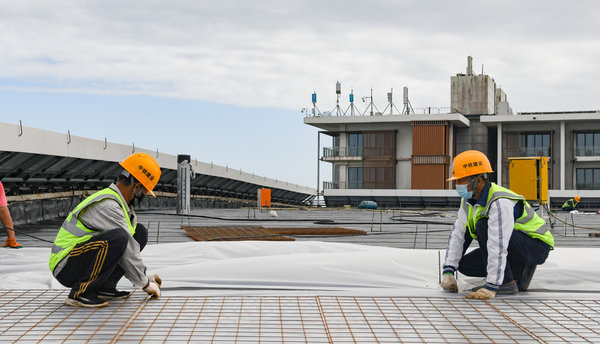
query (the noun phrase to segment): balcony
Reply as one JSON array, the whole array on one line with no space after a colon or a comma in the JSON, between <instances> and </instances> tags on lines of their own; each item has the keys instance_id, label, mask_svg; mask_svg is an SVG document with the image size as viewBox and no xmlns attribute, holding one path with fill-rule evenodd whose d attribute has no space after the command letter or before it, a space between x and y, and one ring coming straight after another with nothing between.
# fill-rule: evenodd
<instances>
[{"instance_id":1,"label":"balcony","mask_svg":"<svg viewBox=\"0 0 600 344\"><path fill-rule=\"evenodd\" d=\"M503 155L505 158L510 157L528 157L545 156L550 157L550 151L549 147L537 147L531 148L519 147L521 148L515 147L506 147L503 151Z\"/></svg>"},{"instance_id":2,"label":"balcony","mask_svg":"<svg viewBox=\"0 0 600 344\"><path fill-rule=\"evenodd\" d=\"M358 161L362 160L362 147L324 147L323 150L322 160L331 162L336 161Z\"/></svg>"},{"instance_id":3,"label":"balcony","mask_svg":"<svg viewBox=\"0 0 600 344\"><path fill-rule=\"evenodd\" d=\"M323 184L323 189L363 189L362 184L363 183L359 181L355 181L345 182L346 181L338 182L330 182L324 181Z\"/></svg>"},{"instance_id":4,"label":"balcony","mask_svg":"<svg viewBox=\"0 0 600 344\"><path fill-rule=\"evenodd\" d=\"M323 184L323 189L346 189L346 182L332 182L324 181Z\"/></svg>"},{"instance_id":5,"label":"balcony","mask_svg":"<svg viewBox=\"0 0 600 344\"><path fill-rule=\"evenodd\" d=\"M575 149L576 155L577 156L600 156L600 146L581 146L577 145Z\"/></svg>"},{"instance_id":6,"label":"balcony","mask_svg":"<svg viewBox=\"0 0 600 344\"><path fill-rule=\"evenodd\" d=\"M588 161L600 161L600 146L576 146L575 149L575 161L581 162Z\"/></svg>"},{"instance_id":7,"label":"balcony","mask_svg":"<svg viewBox=\"0 0 600 344\"><path fill-rule=\"evenodd\" d=\"M333 182L323 181L323 189L395 189L395 183L392 181L362 182L364 181L337 182Z\"/></svg>"}]
</instances>

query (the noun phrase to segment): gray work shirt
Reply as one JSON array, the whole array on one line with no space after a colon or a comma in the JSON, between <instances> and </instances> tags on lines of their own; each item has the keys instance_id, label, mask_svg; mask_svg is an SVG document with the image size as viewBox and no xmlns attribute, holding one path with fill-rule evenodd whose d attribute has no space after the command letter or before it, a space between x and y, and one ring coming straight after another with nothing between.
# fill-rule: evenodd
<instances>
[{"instance_id":1,"label":"gray work shirt","mask_svg":"<svg viewBox=\"0 0 600 344\"><path fill-rule=\"evenodd\" d=\"M125 251L118 264L125 271L124 276L132 282L135 287L143 287L147 285L148 281L146 274L146 267L143 262L141 257L139 244L130 234L123 210L120 204L112 199L107 198L90 205L80 213L79 219L87 228L95 230L100 233L111 230L123 230L127 232L128 241ZM62 270L68 259L68 255L58 264L54 271L55 276ZM132 208L126 205L128 213L130 214L132 224L135 220L136 216ZM124 200L123 196L115 184L111 184L109 188L115 191Z\"/></svg>"}]
</instances>

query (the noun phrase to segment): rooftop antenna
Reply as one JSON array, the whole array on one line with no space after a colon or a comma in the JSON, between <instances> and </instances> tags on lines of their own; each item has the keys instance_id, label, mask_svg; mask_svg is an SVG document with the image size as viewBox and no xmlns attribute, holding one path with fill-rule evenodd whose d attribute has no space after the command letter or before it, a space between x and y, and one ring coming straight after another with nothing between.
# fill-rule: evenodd
<instances>
[{"instance_id":1,"label":"rooftop antenna","mask_svg":"<svg viewBox=\"0 0 600 344\"><path fill-rule=\"evenodd\" d=\"M330 112L333 113L334 113L339 116L340 115L344 114L339 105L339 101L341 94L341 84L338 80L336 83L336 104L335 108Z\"/></svg>"},{"instance_id":2,"label":"rooftop antenna","mask_svg":"<svg viewBox=\"0 0 600 344\"><path fill-rule=\"evenodd\" d=\"M402 114L410 115L412 112L414 115L414 109L413 109L408 97L408 87L404 87L403 90L403 98L404 106Z\"/></svg>"},{"instance_id":3,"label":"rooftop antenna","mask_svg":"<svg viewBox=\"0 0 600 344\"><path fill-rule=\"evenodd\" d=\"M314 115L318 114L320 117L321 113L320 111L316 105L317 101L317 97L316 90L315 90L312 95L312 105L313 103L312 114Z\"/></svg>"},{"instance_id":4,"label":"rooftop antenna","mask_svg":"<svg viewBox=\"0 0 600 344\"><path fill-rule=\"evenodd\" d=\"M363 116L370 107L370 116L372 116L374 115L373 108L374 108L379 112L373 101L373 90L371 86L371 91L370 96L366 96L362 97L362 101L366 103L366 99L370 99L370 103L369 105L363 114Z\"/></svg>"},{"instance_id":5,"label":"rooftop antenna","mask_svg":"<svg viewBox=\"0 0 600 344\"><path fill-rule=\"evenodd\" d=\"M351 116L355 116L355 112L359 112L354 103L354 96L353 89L351 89L349 96L350 105L349 106L344 113L345 114L350 108Z\"/></svg>"},{"instance_id":6,"label":"rooftop antenna","mask_svg":"<svg viewBox=\"0 0 600 344\"><path fill-rule=\"evenodd\" d=\"M400 112L393 102L393 88L391 88L390 92L387 93L388 104L384 110L383 111L384 114L388 107L390 108L390 112L389 115L393 115L393 108L396 108L396 111Z\"/></svg>"}]
</instances>

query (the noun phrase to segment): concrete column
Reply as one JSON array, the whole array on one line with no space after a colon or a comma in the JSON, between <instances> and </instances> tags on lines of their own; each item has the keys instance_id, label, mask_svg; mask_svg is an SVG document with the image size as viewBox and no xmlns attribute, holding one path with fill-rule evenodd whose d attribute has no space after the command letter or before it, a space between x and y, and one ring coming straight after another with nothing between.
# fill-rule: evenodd
<instances>
[{"instance_id":1,"label":"concrete column","mask_svg":"<svg viewBox=\"0 0 600 344\"><path fill-rule=\"evenodd\" d=\"M502 123L498 123L497 130L497 167L496 165L497 181L498 185L502 186L502 162L503 158L502 153Z\"/></svg>"},{"instance_id":2,"label":"concrete column","mask_svg":"<svg viewBox=\"0 0 600 344\"><path fill-rule=\"evenodd\" d=\"M565 121L561 121L560 124L560 190L565 190L565 184L566 180L565 175L565 166L566 162L565 149L566 144L565 141Z\"/></svg>"},{"instance_id":3,"label":"concrete column","mask_svg":"<svg viewBox=\"0 0 600 344\"><path fill-rule=\"evenodd\" d=\"M347 189L348 187L348 164L344 162L338 164L339 168L339 175L340 189Z\"/></svg>"},{"instance_id":4,"label":"concrete column","mask_svg":"<svg viewBox=\"0 0 600 344\"><path fill-rule=\"evenodd\" d=\"M317 194L317 198L321 190L320 187L320 173L321 153L321 144L320 137L321 131L318 131L317 134L317 188L316 186Z\"/></svg>"},{"instance_id":5,"label":"concrete column","mask_svg":"<svg viewBox=\"0 0 600 344\"><path fill-rule=\"evenodd\" d=\"M348 133L344 132L345 133L340 133L340 139L339 143L340 147L343 151L345 156L347 156L348 152L348 146L349 142L348 137Z\"/></svg>"}]
</instances>

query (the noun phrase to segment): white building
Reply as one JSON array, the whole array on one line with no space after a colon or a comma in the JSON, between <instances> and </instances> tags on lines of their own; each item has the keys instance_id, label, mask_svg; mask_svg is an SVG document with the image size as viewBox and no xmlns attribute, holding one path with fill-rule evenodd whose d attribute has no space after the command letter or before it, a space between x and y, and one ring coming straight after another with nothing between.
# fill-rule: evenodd
<instances>
[{"instance_id":1,"label":"white building","mask_svg":"<svg viewBox=\"0 0 600 344\"><path fill-rule=\"evenodd\" d=\"M465 150L476 149L486 153L496 172L491 179L508 188L508 157L549 156L549 184L551 204L556 206L577 194L583 198L582 206L597 206L600 202L600 111L582 111L542 113L513 113L504 91L496 87L494 79L487 75L473 75L470 56L466 74L451 76L451 107L445 111L426 109L416 114L407 105L406 96L404 114L386 114L378 113L352 116L343 114L333 115L316 112L306 117L304 122L320 129L319 138L330 136L333 143L322 148L320 160L332 164L332 180L323 181L322 188L326 203L331 206L354 205L363 200L374 200L384 206L457 205L459 201L451 183L444 181L450 176L453 157Z\"/></svg>"}]
</instances>

